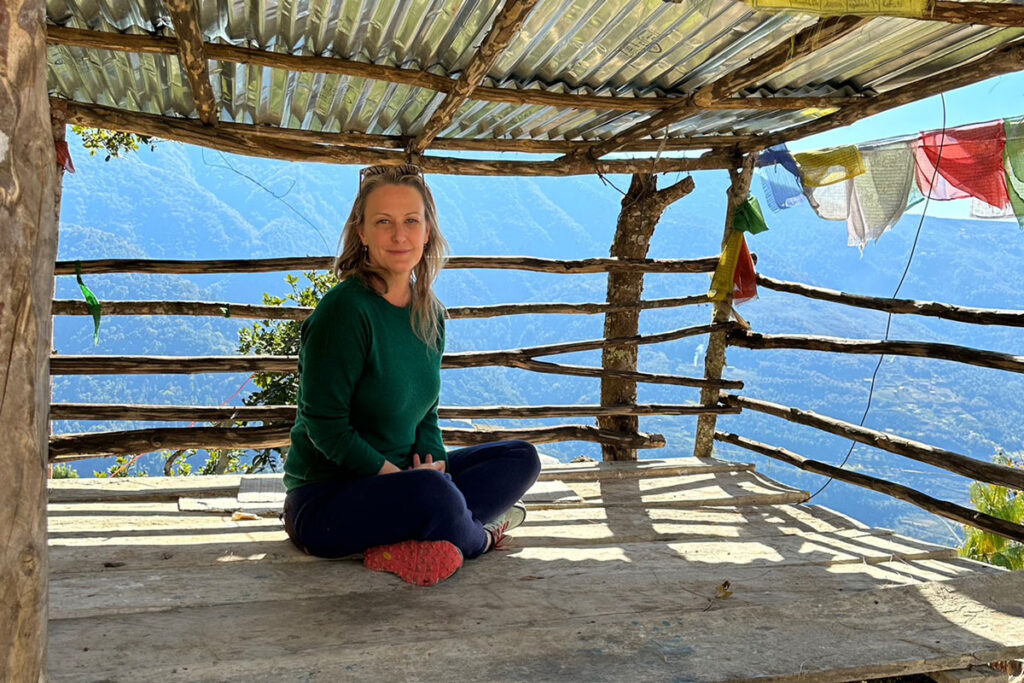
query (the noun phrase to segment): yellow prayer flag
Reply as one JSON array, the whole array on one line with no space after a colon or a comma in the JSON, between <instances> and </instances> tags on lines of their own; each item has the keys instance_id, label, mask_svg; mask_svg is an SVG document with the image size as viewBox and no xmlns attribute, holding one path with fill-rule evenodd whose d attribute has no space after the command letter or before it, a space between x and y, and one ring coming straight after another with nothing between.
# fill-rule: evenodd
<instances>
[{"instance_id":1,"label":"yellow prayer flag","mask_svg":"<svg viewBox=\"0 0 1024 683\"><path fill-rule=\"evenodd\" d=\"M733 231L730 236L723 251L713 276L711 285L708 295L713 302L721 302L734 291L734 276L744 238L744 233L740 231Z\"/></svg>"},{"instance_id":2,"label":"yellow prayer flag","mask_svg":"<svg viewBox=\"0 0 1024 683\"><path fill-rule=\"evenodd\" d=\"M866 172L862 156L856 146L844 146L824 150L796 153L792 154L801 171L804 187L821 187L838 183L858 176Z\"/></svg>"},{"instance_id":3,"label":"yellow prayer flag","mask_svg":"<svg viewBox=\"0 0 1024 683\"><path fill-rule=\"evenodd\" d=\"M929 0L745 0L753 9L768 12L790 12L826 16L849 15L872 16L897 16L923 18L928 14Z\"/></svg>"}]
</instances>

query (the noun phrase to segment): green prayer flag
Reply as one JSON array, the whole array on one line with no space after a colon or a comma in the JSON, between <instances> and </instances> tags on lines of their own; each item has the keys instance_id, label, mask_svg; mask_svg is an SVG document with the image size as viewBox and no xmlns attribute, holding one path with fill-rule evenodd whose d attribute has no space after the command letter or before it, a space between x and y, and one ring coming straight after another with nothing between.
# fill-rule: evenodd
<instances>
[{"instance_id":1,"label":"green prayer flag","mask_svg":"<svg viewBox=\"0 0 1024 683\"><path fill-rule=\"evenodd\" d=\"M82 292L87 303L88 308L94 320L94 345L98 345L98 333L101 317L101 307L96 297L85 284L82 278L80 261L76 261L75 268L77 282Z\"/></svg>"},{"instance_id":2,"label":"green prayer flag","mask_svg":"<svg viewBox=\"0 0 1024 683\"><path fill-rule=\"evenodd\" d=\"M747 199L738 209L733 220L733 230L743 232L748 232L753 235L766 231L769 229L764 219L762 211L756 198L749 194Z\"/></svg>"},{"instance_id":3,"label":"green prayer flag","mask_svg":"<svg viewBox=\"0 0 1024 683\"><path fill-rule=\"evenodd\" d=\"M1011 204L1018 223L1024 230L1024 136L1024 117L1004 120L1005 139L1004 160L1004 167L1008 192Z\"/></svg>"}]
</instances>

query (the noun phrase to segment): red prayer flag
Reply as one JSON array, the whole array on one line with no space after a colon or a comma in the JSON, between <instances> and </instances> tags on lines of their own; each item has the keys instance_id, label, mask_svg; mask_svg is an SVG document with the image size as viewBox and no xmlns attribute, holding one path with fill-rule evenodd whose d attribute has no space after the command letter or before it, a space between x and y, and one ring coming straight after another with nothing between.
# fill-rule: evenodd
<instances>
[{"instance_id":1,"label":"red prayer flag","mask_svg":"<svg viewBox=\"0 0 1024 683\"><path fill-rule=\"evenodd\" d=\"M66 141L55 141L56 160L58 165L64 168L64 170L70 173L75 173L75 169L72 161L68 144Z\"/></svg>"},{"instance_id":2,"label":"red prayer flag","mask_svg":"<svg viewBox=\"0 0 1024 683\"><path fill-rule=\"evenodd\" d=\"M994 123L967 126L941 131L924 132L915 147L915 170L918 187L925 196L938 200L948 200L974 197L989 205L1002 208L1009 204L1003 161L1005 142L1005 131L1002 120Z\"/></svg>"},{"instance_id":3,"label":"red prayer flag","mask_svg":"<svg viewBox=\"0 0 1024 683\"><path fill-rule=\"evenodd\" d=\"M756 278L754 264L744 238L741 243L738 261L734 273L734 283L733 304L738 305L757 297Z\"/></svg>"}]
</instances>

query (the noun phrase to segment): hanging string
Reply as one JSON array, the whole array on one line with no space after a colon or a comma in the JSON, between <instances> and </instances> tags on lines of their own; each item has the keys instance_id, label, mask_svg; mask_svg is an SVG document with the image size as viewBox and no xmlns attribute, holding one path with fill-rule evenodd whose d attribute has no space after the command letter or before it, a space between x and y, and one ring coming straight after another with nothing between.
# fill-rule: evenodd
<instances>
[{"instance_id":1,"label":"hanging string","mask_svg":"<svg viewBox=\"0 0 1024 683\"><path fill-rule=\"evenodd\" d=\"M930 196L926 196L924 205L916 232L905 268L891 299L895 300L902 288L914 257L930 201ZM941 140L930 184L933 185L940 165L945 144L945 133L947 125L947 112L944 94L940 93L942 108L942 119ZM867 403L859 425L864 426L872 403L877 377L886 354L881 354L879 358L871 378ZM850 458L858 442L852 440L850 447L839 468L843 468ZM888 341L894 313L890 312L887 315L887 321L884 340ZM831 477L807 500L809 501L821 493L833 482Z\"/></svg>"},{"instance_id":2,"label":"hanging string","mask_svg":"<svg viewBox=\"0 0 1024 683\"><path fill-rule=\"evenodd\" d=\"M315 224L305 215L283 198L293 190L295 182L284 192L280 194L275 193L259 181L251 176L239 170L233 166L223 152L218 152L224 164L213 164L206 160L204 147L201 151L203 163L210 168L225 168L233 172L243 178L249 181L283 204L312 228L320 238L328 252L332 250L319 227Z\"/></svg>"}]
</instances>

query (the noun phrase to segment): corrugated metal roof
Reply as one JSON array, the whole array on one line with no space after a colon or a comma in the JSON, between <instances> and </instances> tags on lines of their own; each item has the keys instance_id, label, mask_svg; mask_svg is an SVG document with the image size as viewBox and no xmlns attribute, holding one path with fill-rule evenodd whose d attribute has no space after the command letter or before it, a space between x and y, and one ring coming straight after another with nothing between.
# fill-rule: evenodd
<instances>
[{"instance_id":1,"label":"corrugated metal roof","mask_svg":"<svg viewBox=\"0 0 1024 683\"><path fill-rule=\"evenodd\" d=\"M520 32L487 75L485 86L639 98L683 94L717 79L815 22L814 16L758 14L739 1L707 0L678 4L661 0L546 0L538 4ZM495 0L359 0L220 0L200 3L200 21L207 41L293 54L336 57L456 77L469 63L503 3ZM348 76L299 73L211 60L211 79L223 120L322 131L401 135L416 134L445 96L432 90ZM797 62L746 93L763 95L800 94L823 96L888 90L926 77L1021 37L1024 29L1000 29L880 17L839 42ZM51 45L49 85L52 94L69 99L156 114L197 117L191 90L175 56L124 53ZM648 116L644 113L564 109L469 100L442 137L593 140L610 137ZM49 0L48 22L74 28L142 34L173 35L172 24L160 0ZM704 111L670 127L670 136L771 132L808 120L809 113L797 111L718 111Z\"/></svg>"}]
</instances>

